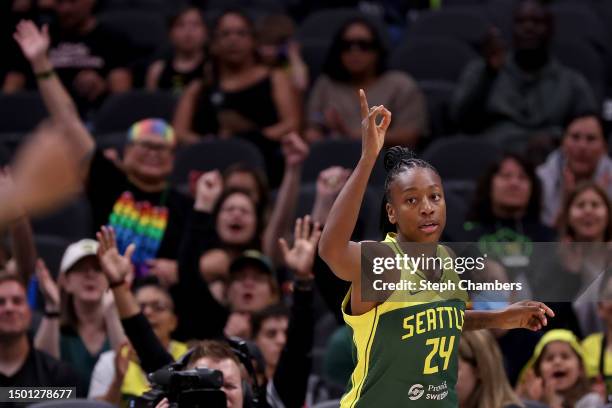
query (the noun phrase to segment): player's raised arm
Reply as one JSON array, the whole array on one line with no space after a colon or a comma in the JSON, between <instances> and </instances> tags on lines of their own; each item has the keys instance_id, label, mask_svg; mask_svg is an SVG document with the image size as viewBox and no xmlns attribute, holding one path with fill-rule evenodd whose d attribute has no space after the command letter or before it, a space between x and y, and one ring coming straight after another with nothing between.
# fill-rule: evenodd
<instances>
[{"instance_id":1,"label":"player's raised arm","mask_svg":"<svg viewBox=\"0 0 612 408\"><path fill-rule=\"evenodd\" d=\"M354 170L336 200L330 212L319 243L319 254L328 264L336 275L343 280L352 281L359 279L360 269L360 244L349 241L355 227L361 205L373 167L384 144L385 135L391 121L391 113L383 106L368 107L368 103L364 91L360 90L362 142L362 152L361 157ZM378 117L382 117L381 122L377 123Z\"/></svg>"},{"instance_id":2,"label":"player's raised arm","mask_svg":"<svg viewBox=\"0 0 612 408\"><path fill-rule=\"evenodd\" d=\"M77 109L73 101L55 73L47 54L50 44L50 40L47 25L40 29L30 20L18 23L14 37L24 55L31 64L41 94L46 107L50 114L52 119L67 129L66 136L73 146L74 152L79 158L89 154L95 146L94 139L81 122Z\"/></svg>"}]
</instances>

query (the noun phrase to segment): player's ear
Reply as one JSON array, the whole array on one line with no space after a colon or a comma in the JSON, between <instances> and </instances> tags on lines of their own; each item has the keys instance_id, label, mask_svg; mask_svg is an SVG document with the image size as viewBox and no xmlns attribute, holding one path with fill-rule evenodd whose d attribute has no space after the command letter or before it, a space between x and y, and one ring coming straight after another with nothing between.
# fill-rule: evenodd
<instances>
[{"instance_id":1,"label":"player's ear","mask_svg":"<svg viewBox=\"0 0 612 408\"><path fill-rule=\"evenodd\" d=\"M386 209L389 222L394 225L396 224L396 219L395 210L393 206L389 203L387 201L386 205Z\"/></svg>"}]
</instances>

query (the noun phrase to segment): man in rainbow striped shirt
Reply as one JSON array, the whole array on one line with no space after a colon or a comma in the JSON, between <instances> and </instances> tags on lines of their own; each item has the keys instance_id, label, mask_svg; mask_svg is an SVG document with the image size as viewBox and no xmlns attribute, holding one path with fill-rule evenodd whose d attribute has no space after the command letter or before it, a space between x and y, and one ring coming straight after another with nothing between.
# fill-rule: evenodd
<instances>
[{"instance_id":1,"label":"man in rainbow striped shirt","mask_svg":"<svg viewBox=\"0 0 612 408\"><path fill-rule=\"evenodd\" d=\"M91 162L86 191L89 198L96 227L103 225L109 225L115 228L119 250L124 251L130 243L136 243L136 251L132 259L135 266L136 277L145 276L152 273L158 276L163 284L171 284L176 276L176 259L181 236L182 226L190 204L186 198L171 187L167 179L172 169L176 142L174 131L170 125L161 119L144 119L132 125L127 134L127 142L120 165L106 158L99 150L95 152Z\"/></svg>"},{"instance_id":2,"label":"man in rainbow striped shirt","mask_svg":"<svg viewBox=\"0 0 612 408\"><path fill-rule=\"evenodd\" d=\"M168 177L173 167L176 138L173 128L162 119L145 119L137 122L130 127L122 160L109 160L96 146L96 141L81 121L75 104L59 79L48 56L51 39L46 25L41 30L31 21L22 21L17 28L16 38L25 57L30 63L36 78L39 91L52 120L70 125L65 134L66 142L70 143L74 156L83 163L82 174L86 180L85 190L90 202L94 221L92 234L103 225L111 225L116 229L121 252L132 241L138 248L134 258L136 273L142 275L154 272L167 287L176 277L178 248L182 235L183 215L189 213L190 200L169 186Z\"/></svg>"}]
</instances>

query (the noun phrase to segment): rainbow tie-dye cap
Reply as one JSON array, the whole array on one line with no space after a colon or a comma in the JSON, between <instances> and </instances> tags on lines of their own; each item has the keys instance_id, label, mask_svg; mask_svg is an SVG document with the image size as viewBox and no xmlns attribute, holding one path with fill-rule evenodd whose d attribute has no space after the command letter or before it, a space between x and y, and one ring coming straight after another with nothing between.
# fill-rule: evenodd
<instances>
[{"instance_id":1,"label":"rainbow tie-dye cap","mask_svg":"<svg viewBox=\"0 0 612 408\"><path fill-rule=\"evenodd\" d=\"M175 133L171 125L166 122L165 120L157 118L147 118L134 123L128 130L128 142L134 142L139 140L145 134L158 136L168 143L172 145L176 143Z\"/></svg>"}]
</instances>

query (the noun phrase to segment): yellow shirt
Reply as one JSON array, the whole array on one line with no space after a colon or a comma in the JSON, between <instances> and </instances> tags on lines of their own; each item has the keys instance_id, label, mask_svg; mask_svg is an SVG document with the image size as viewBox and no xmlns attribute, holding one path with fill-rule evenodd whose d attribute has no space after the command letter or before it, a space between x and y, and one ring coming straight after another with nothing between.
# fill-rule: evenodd
<instances>
[{"instance_id":1,"label":"yellow shirt","mask_svg":"<svg viewBox=\"0 0 612 408\"><path fill-rule=\"evenodd\" d=\"M140 396L151 388L146 376L139 364L132 361L130 361L122 386L121 391L122 395ZM178 359L189 350L187 345L183 343L175 341L170 341L169 352L176 361Z\"/></svg>"},{"instance_id":2,"label":"yellow shirt","mask_svg":"<svg viewBox=\"0 0 612 408\"><path fill-rule=\"evenodd\" d=\"M582 345L584 352L584 361L586 374L590 378L597 376L600 372L600 367L599 367L602 343L603 337L603 333L596 333L587 337L583 340ZM606 351L604 365L606 372L603 374L607 377L612 377L612 352Z\"/></svg>"}]
</instances>

